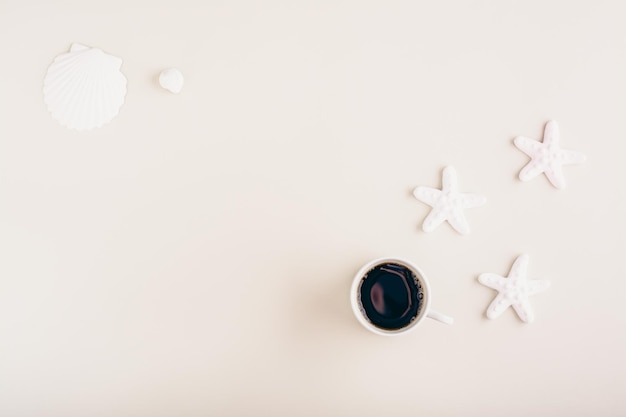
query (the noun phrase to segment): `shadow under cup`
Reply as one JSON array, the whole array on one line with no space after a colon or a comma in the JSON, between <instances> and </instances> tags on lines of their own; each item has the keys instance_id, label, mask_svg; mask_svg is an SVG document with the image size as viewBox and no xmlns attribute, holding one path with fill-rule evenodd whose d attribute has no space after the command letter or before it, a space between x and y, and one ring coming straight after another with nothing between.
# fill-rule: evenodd
<instances>
[{"instance_id":1,"label":"shadow under cup","mask_svg":"<svg viewBox=\"0 0 626 417\"><path fill-rule=\"evenodd\" d=\"M428 310L427 285L416 268L399 260L378 260L363 267L355 279L352 292L353 306L357 308L361 317L357 313L357 317L368 329L377 333L394 334L405 332L419 323Z\"/></svg>"}]
</instances>

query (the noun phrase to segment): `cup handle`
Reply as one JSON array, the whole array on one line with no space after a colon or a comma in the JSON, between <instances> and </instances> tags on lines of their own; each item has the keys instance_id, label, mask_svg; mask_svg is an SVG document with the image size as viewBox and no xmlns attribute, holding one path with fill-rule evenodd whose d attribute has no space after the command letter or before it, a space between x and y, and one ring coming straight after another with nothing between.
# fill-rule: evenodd
<instances>
[{"instance_id":1,"label":"cup handle","mask_svg":"<svg viewBox=\"0 0 626 417\"><path fill-rule=\"evenodd\" d=\"M428 311L427 316L428 317L432 319L436 320L449 325L453 324L454 320L453 318L444 314L438 312L431 309L431 310Z\"/></svg>"}]
</instances>

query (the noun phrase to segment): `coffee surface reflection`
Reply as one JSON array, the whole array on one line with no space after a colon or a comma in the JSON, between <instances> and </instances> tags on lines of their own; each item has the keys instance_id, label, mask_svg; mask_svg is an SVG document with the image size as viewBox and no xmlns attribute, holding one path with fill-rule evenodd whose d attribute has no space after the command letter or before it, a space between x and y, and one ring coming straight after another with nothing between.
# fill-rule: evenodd
<instances>
[{"instance_id":1,"label":"coffee surface reflection","mask_svg":"<svg viewBox=\"0 0 626 417\"><path fill-rule=\"evenodd\" d=\"M423 294L418 279L412 271L404 266L393 263L384 263L374 267L364 276L359 289L359 298L364 314L371 323L380 328L388 330L395 330L405 327L419 315Z\"/></svg>"}]
</instances>

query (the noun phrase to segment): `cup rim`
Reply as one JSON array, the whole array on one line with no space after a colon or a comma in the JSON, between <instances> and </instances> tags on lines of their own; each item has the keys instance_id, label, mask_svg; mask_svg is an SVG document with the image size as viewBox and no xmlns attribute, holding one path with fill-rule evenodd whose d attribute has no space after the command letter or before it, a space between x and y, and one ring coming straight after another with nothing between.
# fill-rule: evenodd
<instances>
[{"instance_id":1,"label":"cup rim","mask_svg":"<svg viewBox=\"0 0 626 417\"><path fill-rule=\"evenodd\" d=\"M402 258L394 257L383 257L371 261L362 266L353 278L350 295L352 310L358 321L368 330L376 334L387 336L392 336L404 334L416 328L423 320L427 315L430 308L430 289L428 280L420 268L410 261ZM358 292L359 286L365 274L372 269L377 266L386 263L395 263L408 268L413 271L422 284L424 296L422 300L423 305L419 314L413 321L403 328L391 330L387 330L376 326L368 320L362 312L360 304L358 300Z\"/></svg>"}]
</instances>

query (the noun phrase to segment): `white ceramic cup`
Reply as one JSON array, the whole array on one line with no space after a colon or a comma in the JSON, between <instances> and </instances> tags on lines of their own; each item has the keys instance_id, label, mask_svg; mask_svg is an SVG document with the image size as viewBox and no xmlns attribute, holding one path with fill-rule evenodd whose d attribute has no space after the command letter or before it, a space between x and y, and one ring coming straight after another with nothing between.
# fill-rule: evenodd
<instances>
[{"instance_id":1,"label":"white ceramic cup","mask_svg":"<svg viewBox=\"0 0 626 417\"><path fill-rule=\"evenodd\" d=\"M386 336L402 334L407 332L413 329L427 317L434 319L447 324L453 324L453 318L435 311L430 308L432 294L426 277L419 268L410 262L399 258L381 258L370 262L363 266L358 272L354 278L350 293L350 299L353 312L359 322L367 329L377 334ZM412 321L402 328L396 329L384 329L373 324L366 315L360 299L360 289L365 277L371 270L380 265L388 263L399 265L409 269L415 276L419 282L423 296L417 315Z\"/></svg>"}]
</instances>

